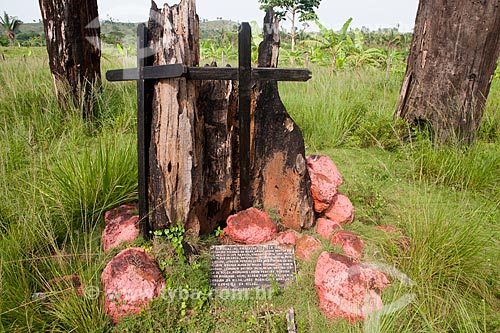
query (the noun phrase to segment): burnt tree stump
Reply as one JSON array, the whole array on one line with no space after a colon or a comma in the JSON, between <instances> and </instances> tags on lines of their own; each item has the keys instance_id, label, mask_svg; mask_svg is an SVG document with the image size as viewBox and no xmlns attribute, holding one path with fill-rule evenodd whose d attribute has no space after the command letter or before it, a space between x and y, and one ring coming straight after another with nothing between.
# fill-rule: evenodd
<instances>
[{"instance_id":1,"label":"burnt tree stump","mask_svg":"<svg viewBox=\"0 0 500 333\"><path fill-rule=\"evenodd\" d=\"M165 5L161 11L153 2L148 28L139 25L139 68L109 71L106 78L111 81L137 80L138 85L139 193L139 209L144 233L151 229L161 229L180 223L192 234L209 233L225 222L229 215L255 205L277 213L286 227L298 229L311 227L314 220L310 181L306 166L304 141L300 130L287 113L279 97L277 81L306 81L311 78L311 72L306 69L278 69L279 29L272 10L267 14L265 23L271 27L259 49L259 68L251 68L251 31L249 23L243 23L239 33L239 68L207 66L199 68L199 24L195 9L195 0L182 0L179 5Z\"/></svg>"},{"instance_id":2,"label":"burnt tree stump","mask_svg":"<svg viewBox=\"0 0 500 333\"><path fill-rule=\"evenodd\" d=\"M50 67L55 89L59 103L66 109L68 101L75 106L83 105L83 117L87 119L91 118L93 114L93 89L100 86L101 80L101 72L100 61L101 57L100 40L100 25L98 15L98 6L96 0L39 0L45 35Z\"/></svg>"},{"instance_id":3,"label":"burnt tree stump","mask_svg":"<svg viewBox=\"0 0 500 333\"><path fill-rule=\"evenodd\" d=\"M252 136L253 156L253 186L254 200L266 210L274 210L281 218L284 226L298 230L311 227L314 222L313 202L310 188L311 184L306 164L304 139L301 130L288 114L279 96L278 85L276 81L259 81L254 89L253 130ZM277 67L280 42L279 29L279 22L272 11L268 11L264 21L264 39L259 48L258 67Z\"/></svg>"},{"instance_id":4,"label":"burnt tree stump","mask_svg":"<svg viewBox=\"0 0 500 333\"><path fill-rule=\"evenodd\" d=\"M197 108L199 82L180 78L158 80L154 87L151 141L150 152L150 192L154 229L162 229L180 222L194 233L198 233L203 222L199 220L198 206L203 198L203 128L204 122L203 113ZM151 34L150 48L154 51L154 65L179 64L195 67L199 65L199 21L196 13L194 0L183 0L179 5L169 6L165 3L163 10L159 10L153 1L152 5L149 27Z\"/></svg>"}]
</instances>

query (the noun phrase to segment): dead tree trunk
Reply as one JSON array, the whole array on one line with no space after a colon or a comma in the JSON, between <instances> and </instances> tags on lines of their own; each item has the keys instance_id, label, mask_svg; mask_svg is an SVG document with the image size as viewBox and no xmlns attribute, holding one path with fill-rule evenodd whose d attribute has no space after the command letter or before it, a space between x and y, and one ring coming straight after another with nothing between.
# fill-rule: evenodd
<instances>
[{"instance_id":1,"label":"dead tree trunk","mask_svg":"<svg viewBox=\"0 0 500 333\"><path fill-rule=\"evenodd\" d=\"M198 218L197 210L202 198L203 192L203 115L197 108L198 90L199 84L195 81L189 81L184 78L160 80L155 86L153 102L152 135L150 154L150 188L153 228L160 229L180 223L195 234L199 233L202 222ZM149 23L151 34L151 47L155 53L154 65L177 63L192 66L199 66L199 23L194 0L183 0L179 5L169 6L165 4L163 10L159 10L153 1Z\"/></svg>"},{"instance_id":2,"label":"dead tree trunk","mask_svg":"<svg viewBox=\"0 0 500 333\"><path fill-rule=\"evenodd\" d=\"M429 124L439 142L449 142L457 139L465 143L471 143L480 124L500 50L500 0L480 1L434 0L426 1L420 0L408 64L395 116L406 119L410 124Z\"/></svg>"},{"instance_id":3,"label":"dead tree trunk","mask_svg":"<svg viewBox=\"0 0 500 333\"><path fill-rule=\"evenodd\" d=\"M314 215L310 181L305 158L305 146L301 130L288 114L279 96L278 85L276 81L258 82L254 90L253 117L252 153L254 202L269 211L273 211L280 216L282 224L289 228L300 230L304 228L310 228L314 223ZM264 41L259 45L258 67L277 67L280 43L279 22L271 9L267 12L264 22Z\"/></svg>"},{"instance_id":4,"label":"dead tree trunk","mask_svg":"<svg viewBox=\"0 0 500 333\"><path fill-rule=\"evenodd\" d=\"M97 0L39 0L44 27L50 67L57 96L62 105L66 107L68 102L83 106L83 116L88 119L92 116L93 104L93 88L100 85L101 80L100 65L100 26L98 16Z\"/></svg>"},{"instance_id":5,"label":"dead tree trunk","mask_svg":"<svg viewBox=\"0 0 500 333\"><path fill-rule=\"evenodd\" d=\"M203 222L200 226L200 233L210 233L225 221L229 215L233 214L239 208L239 166L238 131L239 127L238 116L238 81L203 81L200 88L198 107L204 115L203 173L204 175L203 188L204 186L203 197L199 206L198 214Z\"/></svg>"}]
</instances>

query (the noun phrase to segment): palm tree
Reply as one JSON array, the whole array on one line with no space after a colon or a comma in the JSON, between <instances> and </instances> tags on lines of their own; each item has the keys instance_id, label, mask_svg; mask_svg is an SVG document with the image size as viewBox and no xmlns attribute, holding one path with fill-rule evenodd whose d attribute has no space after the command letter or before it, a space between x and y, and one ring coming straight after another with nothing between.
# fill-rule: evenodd
<instances>
[{"instance_id":1,"label":"palm tree","mask_svg":"<svg viewBox=\"0 0 500 333\"><path fill-rule=\"evenodd\" d=\"M15 45L14 44L15 38L15 32L23 22L15 17L11 17L5 12L4 11L4 16L0 18L0 25L3 27L8 38L11 46Z\"/></svg>"}]
</instances>

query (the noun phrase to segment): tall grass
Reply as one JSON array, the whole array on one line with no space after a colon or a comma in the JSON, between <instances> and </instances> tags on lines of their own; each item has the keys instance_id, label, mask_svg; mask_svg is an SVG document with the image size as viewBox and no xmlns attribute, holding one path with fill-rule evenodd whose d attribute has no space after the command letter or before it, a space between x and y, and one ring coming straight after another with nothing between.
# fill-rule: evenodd
<instances>
[{"instance_id":1,"label":"tall grass","mask_svg":"<svg viewBox=\"0 0 500 333\"><path fill-rule=\"evenodd\" d=\"M1 255L0 259L1 285L0 331L102 332L109 324L99 299L79 296L69 285L55 285L47 283L52 279L71 274L78 274L84 286L100 286L100 273L107 260L101 249L99 240L102 229L101 216L105 210L134 199L136 195L137 169L135 135L135 97L133 84L104 85L102 93L98 96L96 118L93 124L85 123L78 108L62 110L55 99L48 67L44 58L27 57L23 58L8 58L0 68L0 178L0 221ZM43 292L49 301L48 305L32 298L35 292Z\"/></svg>"},{"instance_id":2,"label":"tall grass","mask_svg":"<svg viewBox=\"0 0 500 333\"><path fill-rule=\"evenodd\" d=\"M498 330L498 263L500 175L499 141L498 84L495 80L477 144L468 148L439 146L423 136L406 135L406 127L392 121L392 117L401 81L400 74L386 78L384 71L364 70L338 72L332 75L329 69L313 68L314 78L310 83L284 83L280 85L283 99L290 113L303 131L309 152L330 154L345 177L344 191L351 196L357 211L357 221L346 228L357 231L366 242L365 260L381 260L398 268L416 282L412 288L397 283L382 296L387 304L409 293L416 295L409 306L380 319L381 332L477 332ZM77 273L86 287L100 287L100 274L109 257L101 251L99 239L103 225L101 216L107 209L135 198L137 173L135 145L135 93L133 84L105 84L97 96L96 118L92 124L82 122L80 109L61 110L54 96L46 59L29 57L7 58L0 68L0 195L0 331L25 332L49 331L62 332L104 332L112 330L99 299L79 296L70 285L55 285L48 283L54 278ZM178 300L173 304L157 301L139 317L126 319L116 330L148 331L153 325L160 331L218 331L283 331L284 313L292 306L296 308L299 327L304 331L325 332L360 332L363 323L329 322L318 309L314 283L314 263L299 264L299 283L266 302L210 302L201 309L194 302L184 316L178 309L184 305ZM169 287L208 288L208 256L201 256L198 270L189 266L170 268ZM374 231L372 224L390 224L398 226L411 241L406 246ZM42 303L31 295L43 291L50 303ZM124 64L105 61L104 68L121 68Z\"/></svg>"},{"instance_id":3,"label":"tall grass","mask_svg":"<svg viewBox=\"0 0 500 333\"><path fill-rule=\"evenodd\" d=\"M496 277L500 273L496 263L500 257L497 250L498 230L491 227L499 222L495 220L495 207L491 205L478 206L462 195L459 201L463 207L449 203L450 196L444 193L430 192L430 195L419 195L402 200L406 212L402 217L401 226L411 242L398 255L387 258L393 265L406 274L414 281L415 286L404 291L400 290L385 301L389 303L403 296L403 293L411 293L416 297L406 310L392 318L386 318L384 331L413 332L482 332L484 327L489 321L479 309L483 309L484 303L488 305L488 311L496 311L497 306L489 307L497 302L496 293L498 286ZM402 317L406 318L404 323L397 319ZM487 313L488 319L492 313Z\"/></svg>"},{"instance_id":4,"label":"tall grass","mask_svg":"<svg viewBox=\"0 0 500 333\"><path fill-rule=\"evenodd\" d=\"M392 75L388 81L383 73L375 70L347 71L334 74L320 67L313 67L313 79L307 83L281 83L281 95L290 114L301 127L307 144L313 150L346 146L360 140L356 133L369 131L368 127L372 126L372 121L367 122L366 119L382 117L389 125L392 115L390 110L396 105L396 93L399 83L399 75ZM361 140L366 141L365 136Z\"/></svg>"}]
</instances>

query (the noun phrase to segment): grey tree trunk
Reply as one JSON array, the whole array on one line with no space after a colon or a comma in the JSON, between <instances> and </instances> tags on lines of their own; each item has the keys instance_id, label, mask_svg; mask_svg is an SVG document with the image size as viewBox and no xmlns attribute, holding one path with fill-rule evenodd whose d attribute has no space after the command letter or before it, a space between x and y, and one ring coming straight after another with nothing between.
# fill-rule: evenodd
<instances>
[{"instance_id":1,"label":"grey tree trunk","mask_svg":"<svg viewBox=\"0 0 500 333\"><path fill-rule=\"evenodd\" d=\"M409 57L408 64L395 115L404 119L413 125L430 125L438 141L444 143L457 140L468 145L473 141L481 121L500 51L500 1L421 0L418 9L414 34Z\"/></svg>"},{"instance_id":2,"label":"grey tree trunk","mask_svg":"<svg viewBox=\"0 0 500 333\"><path fill-rule=\"evenodd\" d=\"M68 102L83 106L83 118L91 118L93 110L93 89L101 84L100 61L101 54L100 45L100 26L99 22L97 0L38 0L44 25L49 62L54 84L59 101L64 105Z\"/></svg>"}]
</instances>

